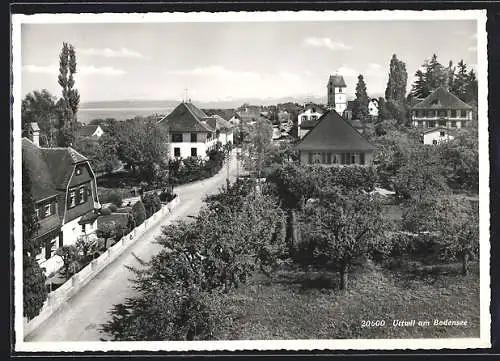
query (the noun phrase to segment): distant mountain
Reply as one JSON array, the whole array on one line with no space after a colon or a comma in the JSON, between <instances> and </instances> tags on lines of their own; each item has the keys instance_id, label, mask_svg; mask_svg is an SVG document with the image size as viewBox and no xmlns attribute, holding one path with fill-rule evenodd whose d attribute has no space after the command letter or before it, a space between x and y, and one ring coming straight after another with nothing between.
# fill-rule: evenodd
<instances>
[{"instance_id":1,"label":"distant mountain","mask_svg":"<svg viewBox=\"0 0 500 361\"><path fill-rule=\"evenodd\" d=\"M244 104L257 105L273 105L290 102L302 104L307 102L324 103L326 99L321 97L301 96L293 97L266 98L240 98L211 101L198 101L194 99L191 101L200 108L209 109L226 109L237 108ZM179 104L179 101L175 100L116 100L112 101L95 101L85 102L80 104L80 109L114 109L149 108L160 109L164 108L169 109L173 108Z\"/></svg>"}]
</instances>

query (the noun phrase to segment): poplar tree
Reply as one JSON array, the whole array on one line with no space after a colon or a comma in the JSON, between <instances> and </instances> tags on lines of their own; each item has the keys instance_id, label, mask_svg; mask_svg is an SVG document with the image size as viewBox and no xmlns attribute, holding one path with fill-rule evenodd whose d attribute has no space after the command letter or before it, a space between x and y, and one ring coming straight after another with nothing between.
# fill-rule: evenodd
<instances>
[{"instance_id":1,"label":"poplar tree","mask_svg":"<svg viewBox=\"0 0 500 361\"><path fill-rule=\"evenodd\" d=\"M395 102L400 103L404 102L405 98L407 83L407 79L408 77L406 69L406 64L402 61L397 58L396 54L393 54L390 63L389 77L385 93L385 100L388 102Z\"/></svg>"},{"instance_id":2,"label":"poplar tree","mask_svg":"<svg viewBox=\"0 0 500 361\"><path fill-rule=\"evenodd\" d=\"M76 72L76 59L74 47L70 44L64 42L59 59L59 71L58 82L62 89L62 97L58 103L60 111L59 126L59 146L66 147L72 145L74 141L77 122L76 114L77 114L80 98L78 90L73 88L75 84L74 75Z\"/></svg>"}]
</instances>

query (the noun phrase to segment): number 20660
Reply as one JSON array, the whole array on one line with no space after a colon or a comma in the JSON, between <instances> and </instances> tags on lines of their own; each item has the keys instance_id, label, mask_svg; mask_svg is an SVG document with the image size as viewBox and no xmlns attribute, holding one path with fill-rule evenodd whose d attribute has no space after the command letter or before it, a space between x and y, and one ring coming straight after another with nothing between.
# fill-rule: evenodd
<instances>
[{"instance_id":1,"label":"number 20660","mask_svg":"<svg viewBox=\"0 0 500 361\"><path fill-rule=\"evenodd\" d=\"M362 328L369 327L382 327L386 325L386 324L385 320L362 320L361 322L361 326Z\"/></svg>"}]
</instances>

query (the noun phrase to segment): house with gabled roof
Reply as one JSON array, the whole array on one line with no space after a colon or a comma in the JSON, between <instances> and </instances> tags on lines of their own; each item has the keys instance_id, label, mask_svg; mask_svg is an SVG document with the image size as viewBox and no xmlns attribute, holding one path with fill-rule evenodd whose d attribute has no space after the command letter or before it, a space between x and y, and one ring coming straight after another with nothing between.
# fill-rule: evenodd
<instances>
[{"instance_id":1,"label":"house with gabled roof","mask_svg":"<svg viewBox=\"0 0 500 361\"><path fill-rule=\"evenodd\" d=\"M104 131L99 124L90 124L89 125L85 125L79 128L76 133L77 137L82 138L93 138L97 139L101 137L104 133Z\"/></svg>"},{"instance_id":2,"label":"house with gabled roof","mask_svg":"<svg viewBox=\"0 0 500 361\"><path fill-rule=\"evenodd\" d=\"M208 151L215 148L217 141L216 126L217 120L213 121L214 118L210 117L200 109L190 102L181 102L172 112L160 120L159 123L166 128L169 135L169 153L171 157L177 158L200 157L206 159Z\"/></svg>"},{"instance_id":3,"label":"house with gabled roof","mask_svg":"<svg viewBox=\"0 0 500 361\"><path fill-rule=\"evenodd\" d=\"M451 129L456 129L464 127L473 120L473 107L459 99L458 97L442 87L439 87L428 96L413 106L411 112L413 127L424 129L430 129L439 127Z\"/></svg>"},{"instance_id":4,"label":"house with gabled roof","mask_svg":"<svg viewBox=\"0 0 500 361\"><path fill-rule=\"evenodd\" d=\"M301 139L297 145L300 156L300 162L303 164L315 164L329 166L335 166L358 165L371 166L373 161L373 154L376 147L369 142L346 120L342 117L334 110L330 110L319 118L319 119L312 129Z\"/></svg>"},{"instance_id":5,"label":"house with gabled roof","mask_svg":"<svg viewBox=\"0 0 500 361\"><path fill-rule=\"evenodd\" d=\"M35 122L30 128L30 138L22 138L22 159L31 178L32 187L31 191L34 199L36 213L40 226L35 236L42 241L43 246L36 258L47 274L57 271L58 267L62 266L60 260L54 258L55 251L64 245L74 244L80 236L91 236L96 231L96 217L93 216L100 207L97 191L97 185L95 175L87 158L70 147L64 148L45 148L39 146L39 129Z\"/></svg>"}]
</instances>

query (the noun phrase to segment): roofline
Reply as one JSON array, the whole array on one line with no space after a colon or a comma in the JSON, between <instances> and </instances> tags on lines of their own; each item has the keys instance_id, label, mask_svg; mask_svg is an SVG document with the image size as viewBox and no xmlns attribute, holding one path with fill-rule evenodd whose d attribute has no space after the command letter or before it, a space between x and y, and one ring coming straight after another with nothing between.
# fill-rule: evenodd
<instances>
[{"instance_id":1,"label":"roofline","mask_svg":"<svg viewBox=\"0 0 500 361\"><path fill-rule=\"evenodd\" d=\"M45 201L51 198L57 197L57 194L56 194L42 198L38 200L35 200L35 204L38 203Z\"/></svg>"},{"instance_id":2,"label":"roofline","mask_svg":"<svg viewBox=\"0 0 500 361\"><path fill-rule=\"evenodd\" d=\"M352 124L339 114L333 109L332 110L326 111L318 120L316 124L310 129L308 133L305 134L303 138L300 139L300 143L296 146L298 147L303 141L313 130L316 127L321 123L323 117L327 116L330 112L334 112L346 123L360 136L369 144L374 148L372 149L377 149L377 147L370 142L361 134L358 131Z\"/></svg>"},{"instance_id":3,"label":"roofline","mask_svg":"<svg viewBox=\"0 0 500 361\"><path fill-rule=\"evenodd\" d=\"M425 134L430 133L436 131L445 130L450 131L450 130L452 131L453 130L445 127L434 127L436 128L432 128L425 131L422 131L422 134Z\"/></svg>"}]
</instances>

